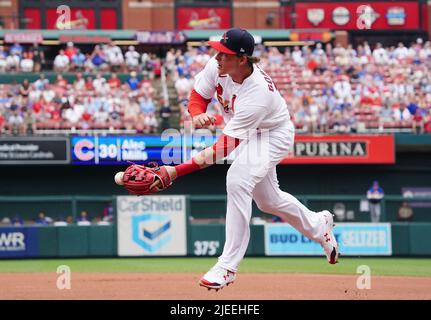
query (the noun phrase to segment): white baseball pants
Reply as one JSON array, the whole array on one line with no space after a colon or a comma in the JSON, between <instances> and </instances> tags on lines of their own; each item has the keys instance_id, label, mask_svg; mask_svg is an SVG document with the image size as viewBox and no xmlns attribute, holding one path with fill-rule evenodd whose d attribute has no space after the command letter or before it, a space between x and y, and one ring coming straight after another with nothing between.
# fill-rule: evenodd
<instances>
[{"instance_id":1,"label":"white baseball pants","mask_svg":"<svg viewBox=\"0 0 431 320\"><path fill-rule=\"evenodd\" d=\"M229 270L235 272L244 256L250 239L250 231L249 224L252 212L252 198L261 211L278 216L290 224L305 236L312 240L317 241L323 236L325 223L323 215L319 215L305 207L300 201L290 194L280 190L276 172L276 165L288 155L289 150L293 147L294 137L294 126L290 123L285 126L276 130L254 134L247 140L242 141L236 152L236 157L228 171L226 180L227 190L226 239L222 255L219 257L217 265Z\"/></svg>"}]
</instances>

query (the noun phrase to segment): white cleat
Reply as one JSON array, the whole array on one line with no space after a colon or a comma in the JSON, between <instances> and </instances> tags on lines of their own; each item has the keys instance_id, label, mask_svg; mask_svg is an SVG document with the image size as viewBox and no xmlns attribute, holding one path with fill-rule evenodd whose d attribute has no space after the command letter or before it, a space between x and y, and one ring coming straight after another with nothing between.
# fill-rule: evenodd
<instances>
[{"instance_id":1,"label":"white cleat","mask_svg":"<svg viewBox=\"0 0 431 320\"><path fill-rule=\"evenodd\" d=\"M327 259L330 264L337 264L339 255L338 245L335 237L332 230L334 226L333 215L329 211L325 210L320 212L324 215L326 223L325 232L321 244L325 252Z\"/></svg>"},{"instance_id":2,"label":"white cleat","mask_svg":"<svg viewBox=\"0 0 431 320\"><path fill-rule=\"evenodd\" d=\"M213 266L200 280L198 285L208 288L208 290L213 289L217 291L222 288L226 285L226 286L234 282L236 278L236 273L233 272L218 266Z\"/></svg>"}]
</instances>

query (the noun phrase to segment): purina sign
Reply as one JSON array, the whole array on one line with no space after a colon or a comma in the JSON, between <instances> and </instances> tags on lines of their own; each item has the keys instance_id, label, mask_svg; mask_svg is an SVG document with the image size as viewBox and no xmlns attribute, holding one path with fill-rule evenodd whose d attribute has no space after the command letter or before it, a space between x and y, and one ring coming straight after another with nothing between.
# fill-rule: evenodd
<instances>
[{"instance_id":1,"label":"purina sign","mask_svg":"<svg viewBox=\"0 0 431 320\"><path fill-rule=\"evenodd\" d=\"M284 164L312 164L328 164L351 163L374 164L391 164L395 163L395 142L393 136L359 136L340 135L336 136L296 136L295 141L294 148L289 156L281 162Z\"/></svg>"}]
</instances>

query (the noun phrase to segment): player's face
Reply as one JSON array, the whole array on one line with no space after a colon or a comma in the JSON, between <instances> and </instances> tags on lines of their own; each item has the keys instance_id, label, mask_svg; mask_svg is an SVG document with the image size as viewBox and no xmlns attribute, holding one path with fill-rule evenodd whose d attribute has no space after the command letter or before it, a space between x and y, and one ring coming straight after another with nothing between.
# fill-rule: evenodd
<instances>
[{"instance_id":1,"label":"player's face","mask_svg":"<svg viewBox=\"0 0 431 320\"><path fill-rule=\"evenodd\" d=\"M218 71L220 75L232 74L235 73L239 65L239 60L241 59L237 55L227 54L220 52L216 55L216 59L218 63Z\"/></svg>"}]
</instances>

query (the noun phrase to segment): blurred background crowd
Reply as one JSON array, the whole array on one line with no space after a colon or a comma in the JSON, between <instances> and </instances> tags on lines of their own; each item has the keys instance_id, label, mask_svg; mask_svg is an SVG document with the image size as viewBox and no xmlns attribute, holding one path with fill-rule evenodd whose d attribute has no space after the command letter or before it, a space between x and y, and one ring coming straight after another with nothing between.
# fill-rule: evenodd
<instances>
[{"instance_id":1,"label":"blurred background crowd","mask_svg":"<svg viewBox=\"0 0 431 320\"><path fill-rule=\"evenodd\" d=\"M188 99L195 77L214 53L204 46L189 47L185 50L172 48L163 56L138 50L133 46L120 47L113 42L94 46L88 53L69 41L53 58L46 57L43 46L24 46L17 43L10 46L0 46L0 72L21 74L39 72L39 78L33 81L26 79L8 84L0 84L0 134L7 135L45 134L57 129L72 133L78 130L122 130L139 133L159 133L170 126L180 128L190 117L187 111ZM267 47L260 45L256 46L255 55L261 58L260 64L273 79L278 89L285 98L291 115L299 133L329 133L398 132L431 133L431 44L420 39L406 46L401 42L395 47L384 47L378 43L372 46L365 42L360 45L344 47L318 43L312 46L292 47ZM223 128L222 110L214 98L207 110L218 119L212 129ZM43 73L54 73L56 77L51 81ZM162 81L168 84L168 90L164 90Z\"/></svg>"}]
</instances>

